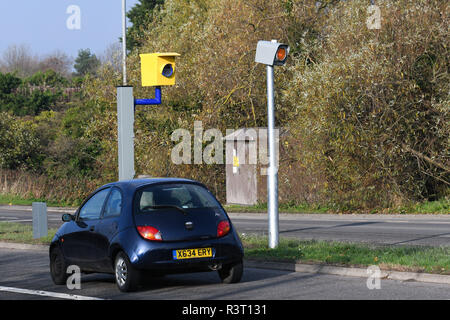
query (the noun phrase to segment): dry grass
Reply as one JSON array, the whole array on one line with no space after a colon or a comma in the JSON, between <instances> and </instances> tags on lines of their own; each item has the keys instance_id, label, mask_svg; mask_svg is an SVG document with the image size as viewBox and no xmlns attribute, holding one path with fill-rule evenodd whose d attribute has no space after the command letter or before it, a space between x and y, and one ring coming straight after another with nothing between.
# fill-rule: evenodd
<instances>
[{"instance_id":1,"label":"dry grass","mask_svg":"<svg viewBox=\"0 0 450 320\"><path fill-rule=\"evenodd\" d=\"M85 178L74 178L58 179L22 171L0 170L0 194L2 194L23 199L37 199L61 203L65 203L69 205L76 205L91 192L97 188L96 182Z\"/></svg>"}]
</instances>

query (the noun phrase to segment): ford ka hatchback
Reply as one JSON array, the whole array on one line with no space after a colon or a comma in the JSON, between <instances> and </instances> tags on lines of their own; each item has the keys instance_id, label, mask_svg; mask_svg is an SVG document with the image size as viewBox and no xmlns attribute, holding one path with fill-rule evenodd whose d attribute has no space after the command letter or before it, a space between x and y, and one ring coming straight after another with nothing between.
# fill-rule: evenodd
<instances>
[{"instance_id":1,"label":"ford ka hatchback","mask_svg":"<svg viewBox=\"0 0 450 320\"><path fill-rule=\"evenodd\" d=\"M76 265L85 273L97 272L114 274L117 286L122 291L131 291L136 289L146 275L210 271L217 271L222 283L235 283L240 281L243 273L243 247L230 219L224 209L210 191L202 184L193 180L168 178L140 179L111 183L101 187L91 194L73 215L63 214L64 223L56 233L51 243L49 251L51 276L55 284L65 284L69 275L66 268L71 265Z\"/></svg>"}]
</instances>

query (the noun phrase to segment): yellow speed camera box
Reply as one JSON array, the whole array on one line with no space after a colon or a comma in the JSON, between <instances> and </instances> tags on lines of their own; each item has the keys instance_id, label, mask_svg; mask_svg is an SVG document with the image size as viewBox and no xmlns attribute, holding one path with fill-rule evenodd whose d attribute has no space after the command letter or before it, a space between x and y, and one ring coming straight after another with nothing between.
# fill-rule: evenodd
<instances>
[{"instance_id":1,"label":"yellow speed camera box","mask_svg":"<svg viewBox=\"0 0 450 320\"><path fill-rule=\"evenodd\" d=\"M142 86L169 86L175 84L175 76L176 70L175 61L175 57L180 56L180 54L176 53L153 53L149 54L140 54L141 62L141 74Z\"/></svg>"}]
</instances>

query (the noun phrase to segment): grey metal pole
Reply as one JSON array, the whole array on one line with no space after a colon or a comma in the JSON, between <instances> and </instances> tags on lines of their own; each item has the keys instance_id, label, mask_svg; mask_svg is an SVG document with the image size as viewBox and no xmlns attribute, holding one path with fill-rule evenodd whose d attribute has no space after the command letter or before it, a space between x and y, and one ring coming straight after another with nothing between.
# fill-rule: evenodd
<instances>
[{"instance_id":1,"label":"grey metal pole","mask_svg":"<svg viewBox=\"0 0 450 320\"><path fill-rule=\"evenodd\" d=\"M123 86L127 86L127 77L126 56L126 30L127 26L126 21L126 0L122 0L122 35L123 33L122 40L122 54L123 74Z\"/></svg>"},{"instance_id":2,"label":"grey metal pole","mask_svg":"<svg viewBox=\"0 0 450 320\"><path fill-rule=\"evenodd\" d=\"M128 180L133 179L135 174L134 167L134 104L133 87L117 87L117 106L118 128L118 153L119 175L119 180Z\"/></svg>"},{"instance_id":3,"label":"grey metal pole","mask_svg":"<svg viewBox=\"0 0 450 320\"><path fill-rule=\"evenodd\" d=\"M267 93L268 115L268 142L269 164L267 180L268 196L268 208L269 230L269 248L275 248L278 246L279 239L279 233L278 198L278 170L276 166L275 135L275 118L274 95L274 67L267 65Z\"/></svg>"}]
</instances>

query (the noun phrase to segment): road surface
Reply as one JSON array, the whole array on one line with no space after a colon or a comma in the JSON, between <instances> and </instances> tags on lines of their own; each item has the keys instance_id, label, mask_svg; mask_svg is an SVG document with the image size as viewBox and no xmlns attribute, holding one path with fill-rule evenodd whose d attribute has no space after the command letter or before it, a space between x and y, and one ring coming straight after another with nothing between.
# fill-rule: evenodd
<instances>
[{"instance_id":1,"label":"road surface","mask_svg":"<svg viewBox=\"0 0 450 320\"><path fill-rule=\"evenodd\" d=\"M333 240L341 241L371 243L386 245L414 245L437 246L450 246L450 215L342 215L320 214L280 214L279 228L281 237L290 237L300 239ZM267 235L268 231L267 220L267 214L245 214L229 213L232 221L239 233L252 234L262 234ZM0 221L18 222L32 224L31 207L15 207L0 206ZM64 210L55 211L56 209L49 208L48 217L49 227L57 228L62 224L61 216Z\"/></svg>"},{"instance_id":2,"label":"road surface","mask_svg":"<svg viewBox=\"0 0 450 320\"><path fill-rule=\"evenodd\" d=\"M22 299L70 299L70 295L76 295L82 297L108 299L161 300L284 300L323 299L327 300L356 299L407 299L450 299L450 285L415 282L406 282L390 280L381 280L380 289L367 289L367 278L347 277L330 275L302 273L252 268L245 268L243 278L240 283L228 285L220 283L218 275L214 272L171 275L150 280L136 292L130 293L121 293L115 285L113 276L99 274L81 275L81 290L70 290L65 286L55 286L50 278L48 252L44 250L29 250L0 249L0 262L2 273L0 280L0 300ZM17 292L24 289L29 290L25 293ZM61 298L60 294L66 295Z\"/></svg>"}]
</instances>

